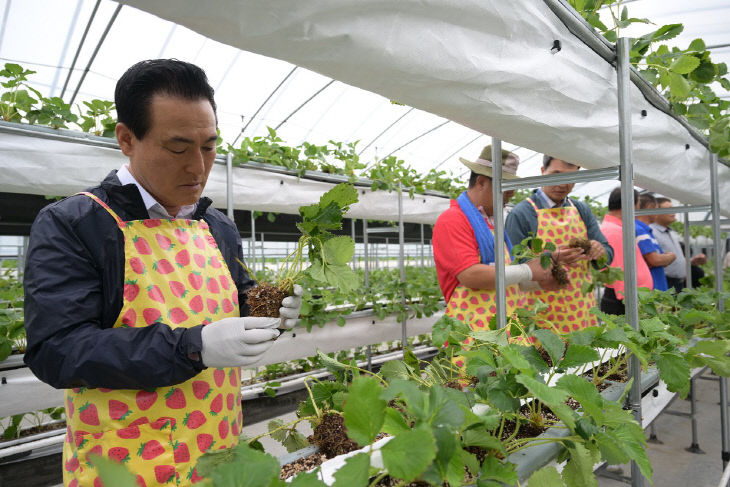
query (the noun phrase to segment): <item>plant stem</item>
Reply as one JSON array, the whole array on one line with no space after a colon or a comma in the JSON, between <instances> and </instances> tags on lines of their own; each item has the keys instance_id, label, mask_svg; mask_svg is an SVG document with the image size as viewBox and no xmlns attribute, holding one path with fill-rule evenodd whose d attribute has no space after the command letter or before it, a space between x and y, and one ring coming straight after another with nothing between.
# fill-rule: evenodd
<instances>
[{"instance_id":1,"label":"plant stem","mask_svg":"<svg viewBox=\"0 0 730 487\"><path fill-rule=\"evenodd\" d=\"M374 479L369 485L369 487L374 487L384 478L389 474L387 472L383 472L374 478Z\"/></svg>"}]
</instances>

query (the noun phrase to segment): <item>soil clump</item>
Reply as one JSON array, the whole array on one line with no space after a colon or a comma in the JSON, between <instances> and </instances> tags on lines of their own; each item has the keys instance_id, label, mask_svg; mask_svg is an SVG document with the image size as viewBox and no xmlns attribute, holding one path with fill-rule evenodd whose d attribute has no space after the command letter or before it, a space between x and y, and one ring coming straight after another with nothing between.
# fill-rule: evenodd
<instances>
[{"instance_id":1,"label":"soil clump","mask_svg":"<svg viewBox=\"0 0 730 487\"><path fill-rule=\"evenodd\" d=\"M569 248L580 248L583 250L584 254L588 254L591 250L592 246L591 242L589 240L585 239L572 238L569 242Z\"/></svg>"},{"instance_id":2,"label":"soil clump","mask_svg":"<svg viewBox=\"0 0 730 487\"><path fill-rule=\"evenodd\" d=\"M279 318L279 309L283 300L288 295L277 287L267 283L262 283L246 291L248 305L250 309L249 316L254 317L266 317Z\"/></svg>"},{"instance_id":3,"label":"soil clump","mask_svg":"<svg viewBox=\"0 0 730 487\"><path fill-rule=\"evenodd\" d=\"M328 458L332 458L338 455L346 453L361 448L357 443L348 438L344 422L344 417L338 414L330 413L324 415L320 424L314 429L314 433L307 439L313 444L317 445L322 453Z\"/></svg>"}]
</instances>

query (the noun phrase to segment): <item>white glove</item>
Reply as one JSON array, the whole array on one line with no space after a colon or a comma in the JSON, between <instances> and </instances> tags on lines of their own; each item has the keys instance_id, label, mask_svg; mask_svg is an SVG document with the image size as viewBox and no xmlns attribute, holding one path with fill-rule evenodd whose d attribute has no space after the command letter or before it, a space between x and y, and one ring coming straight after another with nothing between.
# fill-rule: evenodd
<instances>
[{"instance_id":1,"label":"white glove","mask_svg":"<svg viewBox=\"0 0 730 487\"><path fill-rule=\"evenodd\" d=\"M231 317L216 321L204 326L201 333L202 341L201 359L204 365L208 367L226 367L247 366L260 360L262 355L272 346L279 333L276 328L281 326L281 318L253 317L235 318Z\"/></svg>"},{"instance_id":2,"label":"white glove","mask_svg":"<svg viewBox=\"0 0 730 487\"><path fill-rule=\"evenodd\" d=\"M296 283L293 288L293 295L285 298L282 302L282 307L280 307L279 312L282 319L282 329L291 329L299 325L300 320L299 319L300 312L302 305L303 288Z\"/></svg>"}]
</instances>

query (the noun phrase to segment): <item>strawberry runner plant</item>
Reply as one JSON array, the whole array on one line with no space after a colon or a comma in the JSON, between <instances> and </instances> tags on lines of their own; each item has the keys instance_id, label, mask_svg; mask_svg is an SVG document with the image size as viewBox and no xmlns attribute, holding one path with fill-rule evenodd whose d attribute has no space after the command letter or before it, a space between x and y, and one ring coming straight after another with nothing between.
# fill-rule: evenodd
<instances>
[{"instance_id":1,"label":"strawberry runner plant","mask_svg":"<svg viewBox=\"0 0 730 487\"><path fill-rule=\"evenodd\" d=\"M347 291L357 288L360 284L358 276L348 265L354 253L354 241L349 236L336 236L331 232L341 229L343 217L351 205L358 201L357 192L351 184L340 183L321 196L318 203L300 207L299 211L302 219L297 225L301 235L295 249L280 266L275 283L262 283L246 292L251 316L279 317L278 311L283 299L292 293L294 285L300 282L306 276L316 283L325 286L331 286ZM308 253L308 267L305 259L305 249Z\"/></svg>"}]
</instances>

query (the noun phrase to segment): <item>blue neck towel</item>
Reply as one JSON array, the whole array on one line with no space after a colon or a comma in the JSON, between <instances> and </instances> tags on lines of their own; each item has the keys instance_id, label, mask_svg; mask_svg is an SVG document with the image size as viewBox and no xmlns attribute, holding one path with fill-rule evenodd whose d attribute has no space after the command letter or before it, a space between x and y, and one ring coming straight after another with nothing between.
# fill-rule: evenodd
<instances>
[{"instance_id":1,"label":"blue neck towel","mask_svg":"<svg viewBox=\"0 0 730 487\"><path fill-rule=\"evenodd\" d=\"M466 190L458 197L457 201L462 211L466 216L470 224L474 231L479 248L482 263L489 265L495 263L494 244L494 238L492 232L486 222L484 217L468 197ZM512 249L512 245L505 231L504 238L511 255Z\"/></svg>"}]
</instances>

